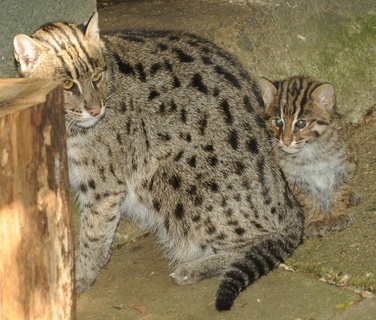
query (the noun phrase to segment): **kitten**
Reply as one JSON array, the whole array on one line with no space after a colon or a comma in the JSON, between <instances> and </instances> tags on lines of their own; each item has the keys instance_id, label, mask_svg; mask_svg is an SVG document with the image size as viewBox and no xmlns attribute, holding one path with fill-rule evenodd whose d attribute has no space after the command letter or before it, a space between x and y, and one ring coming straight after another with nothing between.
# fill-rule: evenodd
<instances>
[{"instance_id":1,"label":"kitten","mask_svg":"<svg viewBox=\"0 0 376 320\"><path fill-rule=\"evenodd\" d=\"M236 296L249 285L279 265L300 243L303 231L303 215L273 157L268 152L270 146L267 131L262 116L262 97L256 84L230 55L213 44L194 35L166 32L136 31L124 31L99 35L98 18L96 12L87 24L80 26L60 22L48 24L39 29L31 36L17 35L14 40L15 53L21 76L32 78L50 78L61 82L64 88L69 176L72 187L77 192L81 214L79 240L76 265L76 290L81 292L89 288L95 280L99 271L109 260L111 245L121 214L125 214L135 222L156 232L160 244L176 268L170 276L179 284L191 283L214 276L223 275L216 296L216 308L221 311L230 309Z\"/></svg>"},{"instance_id":2,"label":"kitten","mask_svg":"<svg viewBox=\"0 0 376 320\"><path fill-rule=\"evenodd\" d=\"M353 152L349 148L348 142L349 138L345 130L345 126L340 115L336 111L336 100L333 86L308 77L293 77L282 81L270 81L264 78L259 81L265 106L265 115L268 127L278 148L279 162L292 190L302 207L305 217L305 235L322 235L329 230L342 230L353 222L353 217L347 206L359 202L359 197L351 191L351 187L356 165Z\"/></svg>"}]
</instances>

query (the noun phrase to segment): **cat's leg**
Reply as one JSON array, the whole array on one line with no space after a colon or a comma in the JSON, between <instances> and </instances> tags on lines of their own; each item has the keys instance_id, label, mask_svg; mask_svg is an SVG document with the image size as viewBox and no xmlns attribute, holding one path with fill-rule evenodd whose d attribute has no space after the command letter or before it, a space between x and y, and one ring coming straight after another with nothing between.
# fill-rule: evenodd
<instances>
[{"instance_id":1,"label":"cat's leg","mask_svg":"<svg viewBox=\"0 0 376 320\"><path fill-rule=\"evenodd\" d=\"M244 256L237 253L225 252L223 253L215 254L187 262L183 263L180 263L170 275L177 284L181 285L188 284L192 284L201 280L209 278L223 274L226 269L238 258Z\"/></svg>"},{"instance_id":2,"label":"cat's leg","mask_svg":"<svg viewBox=\"0 0 376 320\"><path fill-rule=\"evenodd\" d=\"M359 202L360 198L355 195L352 195L351 188L348 184L345 183L337 189L333 190L330 198L329 217L329 226L331 230L338 231L342 230L349 226L354 220L354 216L352 211L348 208L351 203L357 204Z\"/></svg>"},{"instance_id":3,"label":"cat's leg","mask_svg":"<svg viewBox=\"0 0 376 320\"><path fill-rule=\"evenodd\" d=\"M327 217L323 210L322 204L317 198L313 197L311 193L301 191L293 187L292 190L297 199L301 206L303 212L305 221L304 224L304 235L308 237L311 236L323 236L330 229L328 224Z\"/></svg>"},{"instance_id":4,"label":"cat's leg","mask_svg":"<svg viewBox=\"0 0 376 320\"><path fill-rule=\"evenodd\" d=\"M121 202L121 195L110 195L106 197L102 197L100 201L96 200L95 204L88 206L83 206L81 215L78 250L76 258L76 291L79 293L88 289L94 282L101 268L108 263L110 256L110 251L114 235L121 216L119 205Z\"/></svg>"}]
</instances>

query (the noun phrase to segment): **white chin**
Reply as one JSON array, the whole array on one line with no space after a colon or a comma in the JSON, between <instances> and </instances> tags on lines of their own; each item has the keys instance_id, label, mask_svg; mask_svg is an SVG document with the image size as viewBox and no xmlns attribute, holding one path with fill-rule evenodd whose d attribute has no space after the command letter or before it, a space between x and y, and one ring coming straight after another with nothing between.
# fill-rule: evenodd
<instances>
[{"instance_id":1,"label":"white chin","mask_svg":"<svg viewBox=\"0 0 376 320\"><path fill-rule=\"evenodd\" d=\"M75 123L79 126L86 128L91 127L96 124L101 117L102 116L98 116L94 117L91 117L93 118L82 121Z\"/></svg>"},{"instance_id":2,"label":"white chin","mask_svg":"<svg viewBox=\"0 0 376 320\"><path fill-rule=\"evenodd\" d=\"M289 147L283 146L282 149L285 152L290 154L294 154L299 152L300 150L299 148L293 147Z\"/></svg>"}]
</instances>

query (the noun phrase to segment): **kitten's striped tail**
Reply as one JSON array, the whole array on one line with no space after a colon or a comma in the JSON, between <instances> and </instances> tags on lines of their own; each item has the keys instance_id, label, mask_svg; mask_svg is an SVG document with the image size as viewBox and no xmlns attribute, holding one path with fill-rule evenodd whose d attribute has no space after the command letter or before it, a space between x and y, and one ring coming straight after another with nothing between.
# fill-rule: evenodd
<instances>
[{"instance_id":1,"label":"kitten's striped tail","mask_svg":"<svg viewBox=\"0 0 376 320\"><path fill-rule=\"evenodd\" d=\"M285 230L280 233L265 236L254 244L255 245L245 250L244 255L240 260L232 262L230 269L226 271L217 290L215 303L217 311L225 311L230 309L239 293L245 289L259 278L268 273L275 268L293 253L293 252L301 242L303 229L303 221L300 230L290 225L290 232ZM295 232L291 231L295 228Z\"/></svg>"}]
</instances>

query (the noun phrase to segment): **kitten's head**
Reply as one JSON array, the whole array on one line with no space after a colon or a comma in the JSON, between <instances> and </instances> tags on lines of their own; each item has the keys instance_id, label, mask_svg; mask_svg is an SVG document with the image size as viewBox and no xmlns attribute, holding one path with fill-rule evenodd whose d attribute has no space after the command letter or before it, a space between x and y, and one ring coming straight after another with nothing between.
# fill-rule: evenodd
<instances>
[{"instance_id":1,"label":"kitten's head","mask_svg":"<svg viewBox=\"0 0 376 320\"><path fill-rule=\"evenodd\" d=\"M103 46L100 39L98 24L98 14L94 13L90 20L82 26L58 22L48 24L40 28L30 37L23 34L16 35L14 39L14 54L19 66L20 76L28 78L51 79L61 82L63 86L67 127L76 126L89 127L95 124L104 113L105 108L106 70L106 65L102 50Z\"/></svg>"},{"instance_id":2,"label":"kitten's head","mask_svg":"<svg viewBox=\"0 0 376 320\"><path fill-rule=\"evenodd\" d=\"M287 153L298 153L306 143L311 143L319 139L327 130L335 112L335 94L333 86L327 83L321 83L309 77L293 77L286 80L280 81L270 81L264 78L260 79L260 86L265 106L265 114L267 125L271 133L277 140L280 147Z\"/></svg>"}]
</instances>

